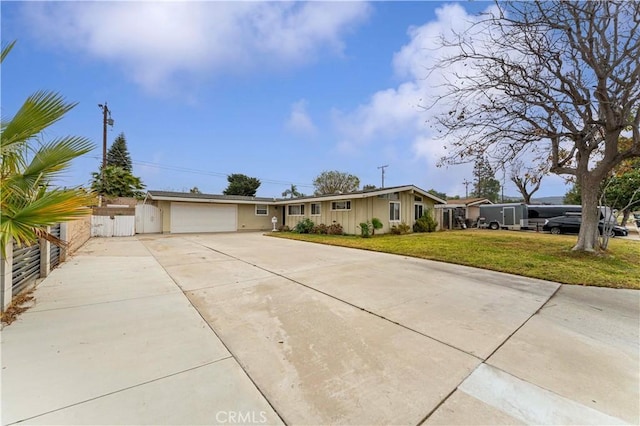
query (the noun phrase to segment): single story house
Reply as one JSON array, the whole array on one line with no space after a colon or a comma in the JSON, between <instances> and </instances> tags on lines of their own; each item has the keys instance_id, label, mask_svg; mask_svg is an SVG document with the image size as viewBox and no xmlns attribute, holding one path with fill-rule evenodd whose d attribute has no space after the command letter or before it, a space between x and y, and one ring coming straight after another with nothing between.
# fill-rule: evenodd
<instances>
[{"instance_id":1,"label":"single story house","mask_svg":"<svg viewBox=\"0 0 640 426\"><path fill-rule=\"evenodd\" d=\"M489 199L476 197L477 198L464 198L448 200L446 204L436 206L438 213L436 217L442 229L451 229L476 226L480 215L480 205L489 204L493 204Z\"/></svg>"},{"instance_id":2,"label":"single story house","mask_svg":"<svg viewBox=\"0 0 640 426\"><path fill-rule=\"evenodd\" d=\"M346 234L356 234L360 232L358 226L362 222L377 218L383 223L383 228L375 232L388 233L393 225L404 223L410 226L429 209L433 210L436 205L444 204L445 201L413 185L409 185L345 193L283 199L277 198L234 196L161 191L149 190L144 203L154 205L158 208L162 223L162 233L234 232L246 230L257 231L274 229L272 221L275 216L277 227L287 225L290 229L305 218L309 218L316 224L330 225L338 222Z\"/></svg>"}]
</instances>

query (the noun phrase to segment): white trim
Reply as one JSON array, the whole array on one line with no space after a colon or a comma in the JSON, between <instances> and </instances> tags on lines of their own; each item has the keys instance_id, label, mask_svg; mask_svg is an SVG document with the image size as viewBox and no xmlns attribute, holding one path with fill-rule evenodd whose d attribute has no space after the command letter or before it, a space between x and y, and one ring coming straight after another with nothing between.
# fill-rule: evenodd
<instances>
[{"instance_id":1,"label":"white trim","mask_svg":"<svg viewBox=\"0 0 640 426\"><path fill-rule=\"evenodd\" d=\"M414 216L415 216L416 208L418 206L420 206L422 211L422 215L420 217L414 217L414 221L415 220L417 220L424 215L426 208L424 203L422 202L414 202Z\"/></svg>"},{"instance_id":2,"label":"white trim","mask_svg":"<svg viewBox=\"0 0 640 426\"><path fill-rule=\"evenodd\" d=\"M287 216L303 216L305 215L304 210L304 204L299 203L297 204L291 204L287 205ZM292 207L297 207L295 206L300 207L300 213L296 214L292 214L290 211L291 206Z\"/></svg>"},{"instance_id":3,"label":"white trim","mask_svg":"<svg viewBox=\"0 0 640 426\"><path fill-rule=\"evenodd\" d=\"M255 215L258 216L268 216L269 214L269 205L267 204L256 204L255 207ZM259 206L263 206L265 211L265 213L258 213L258 208Z\"/></svg>"},{"instance_id":4,"label":"white trim","mask_svg":"<svg viewBox=\"0 0 640 426\"><path fill-rule=\"evenodd\" d=\"M335 201L351 199L367 198L394 192L402 193L407 191L418 194L442 204L446 204L446 201L439 198L413 185L406 185L408 186L393 187L370 191L362 192L330 195L309 197L295 199L277 200L273 203L277 205L294 203L302 201L306 202L327 201Z\"/></svg>"},{"instance_id":5,"label":"white trim","mask_svg":"<svg viewBox=\"0 0 640 426\"><path fill-rule=\"evenodd\" d=\"M399 201L389 201L389 222L401 222L402 214L401 216L402 210L402 203ZM392 219L391 216L391 205L393 204L397 204L398 206L398 219Z\"/></svg>"},{"instance_id":6,"label":"white trim","mask_svg":"<svg viewBox=\"0 0 640 426\"><path fill-rule=\"evenodd\" d=\"M351 209L351 200L337 200L331 202L331 211L350 211ZM345 207L344 209L340 208L335 208L335 205L337 205L337 203L345 203Z\"/></svg>"},{"instance_id":7,"label":"white trim","mask_svg":"<svg viewBox=\"0 0 640 426\"><path fill-rule=\"evenodd\" d=\"M228 204L256 204L258 201L260 204L273 205L273 202L258 200L260 201L252 200L236 200L212 198L194 198L184 197L162 196L155 196L151 193L150 199L158 201L185 202L196 203Z\"/></svg>"},{"instance_id":8,"label":"white trim","mask_svg":"<svg viewBox=\"0 0 640 426\"><path fill-rule=\"evenodd\" d=\"M206 198L186 197L167 195L155 195L151 192L147 193L152 200L163 201L176 201L181 202L204 203L237 204L253 204L258 203L272 205L286 205L304 203L328 201L333 201L357 199L361 198L363 199L394 192L400 193L405 192L415 193L441 204L446 204L446 201L439 198L413 185L405 185L407 186L394 187L379 189L371 191L352 193L338 194L327 196L317 196L305 197L294 199L271 199L264 197L256 197L253 199L245 199Z\"/></svg>"}]
</instances>

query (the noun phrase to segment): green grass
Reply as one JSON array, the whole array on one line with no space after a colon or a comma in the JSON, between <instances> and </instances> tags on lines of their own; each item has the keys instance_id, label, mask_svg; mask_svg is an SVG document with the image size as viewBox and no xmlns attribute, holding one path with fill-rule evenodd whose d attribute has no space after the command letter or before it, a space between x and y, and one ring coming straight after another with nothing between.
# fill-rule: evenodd
<instances>
[{"instance_id":1,"label":"green grass","mask_svg":"<svg viewBox=\"0 0 640 426\"><path fill-rule=\"evenodd\" d=\"M593 254L572 252L571 249L577 240L576 236L556 235L528 232L476 230L462 230L421 234L395 235L377 235L371 239L352 236L304 235L286 232L268 234L277 237L383 252L452 263L570 284L620 288L640 289L640 242L615 238L610 240L609 247L606 253Z\"/></svg>"}]
</instances>

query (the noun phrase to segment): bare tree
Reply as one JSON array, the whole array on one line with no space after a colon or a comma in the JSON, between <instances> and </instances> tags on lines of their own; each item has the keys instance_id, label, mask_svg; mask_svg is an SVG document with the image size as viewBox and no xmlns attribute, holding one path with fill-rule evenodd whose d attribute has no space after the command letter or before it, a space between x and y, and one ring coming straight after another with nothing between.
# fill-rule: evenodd
<instances>
[{"instance_id":1,"label":"bare tree","mask_svg":"<svg viewBox=\"0 0 640 426\"><path fill-rule=\"evenodd\" d=\"M625 194L623 200L616 199L619 195L616 190L607 190L618 184L612 179L607 181L600 200L602 205L619 205L621 211L630 211L631 207L640 202L640 185L634 185L634 189L627 188L630 193ZM606 250L608 246L610 237L614 235L612 230L616 222L615 217L610 216L604 218L603 228L599 242L601 248ZM625 226L628 218L628 214L623 217L622 225ZM607 196L613 197L613 200L607 200Z\"/></svg>"},{"instance_id":2,"label":"bare tree","mask_svg":"<svg viewBox=\"0 0 640 426\"><path fill-rule=\"evenodd\" d=\"M640 72L639 68L640 48L640 3L621 0L582 2L553 0L541 2L501 2L464 32L451 39L443 39L441 47L458 52L441 61L432 71L448 72L444 85L445 94L437 98L432 106L446 106L446 113L435 116L435 124L441 132L449 150L442 162L453 164L472 161L480 155L489 156L492 160L504 163L516 159L521 151L533 149L539 153L538 162L547 164L551 172L562 175L573 175L582 192L583 222L574 250L593 251L597 248L599 212L597 208L602 182L614 167L625 159L640 156ZM618 140L623 131L629 131L632 142L628 147L619 146Z\"/></svg>"},{"instance_id":3,"label":"bare tree","mask_svg":"<svg viewBox=\"0 0 640 426\"><path fill-rule=\"evenodd\" d=\"M543 167L526 167L522 161L516 160L511 164L510 179L516 186L522 195L525 204L531 204L531 196L540 189L542 179L546 173L546 169Z\"/></svg>"}]
</instances>

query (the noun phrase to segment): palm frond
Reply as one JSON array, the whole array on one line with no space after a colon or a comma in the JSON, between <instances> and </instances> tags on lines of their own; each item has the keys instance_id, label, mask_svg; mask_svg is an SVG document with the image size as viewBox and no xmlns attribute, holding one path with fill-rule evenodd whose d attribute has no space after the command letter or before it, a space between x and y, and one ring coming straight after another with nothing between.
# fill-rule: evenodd
<instances>
[{"instance_id":1,"label":"palm frond","mask_svg":"<svg viewBox=\"0 0 640 426\"><path fill-rule=\"evenodd\" d=\"M0 63L2 63L8 54L12 49L14 46L16 42L16 40L13 40L5 45L2 49L0 59Z\"/></svg>"},{"instance_id":2,"label":"palm frond","mask_svg":"<svg viewBox=\"0 0 640 426\"><path fill-rule=\"evenodd\" d=\"M58 176L60 172L67 168L72 160L91 151L94 147L92 143L89 139L82 137L65 137L54 140L42 146L33 158L30 164L26 167L22 173L25 179L33 179L38 176L42 176L43 180L48 181Z\"/></svg>"},{"instance_id":3,"label":"palm frond","mask_svg":"<svg viewBox=\"0 0 640 426\"><path fill-rule=\"evenodd\" d=\"M74 219L91 213L87 207L92 201L92 194L79 188L67 189L53 189L49 187L52 179L68 168L73 159L92 150L92 143L86 138L69 136L57 139L45 144L30 144L42 131L59 120L77 104L68 102L58 93L47 91L39 91L29 97L10 121L0 120L0 248L5 254L7 245L13 240L20 244L28 244L36 242L38 238L44 238L58 244L62 242L47 231L47 227L57 223ZM2 49L0 61L4 60L16 42L11 42Z\"/></svg>"},{"instance_id":4,"label":"palm frond","mask_svg":"<svg viewBox=\"0 0 640 426\"><path fill-rule=\"evenodd\" d=\"M3 253L12 236L18 244L30 244L37 241L38 235L49 226L62 222L79 218L91 213L88 207L92 200L92 195L79 188L65 190L57 189L43 192L39 198L27 204L21 203L9 203L5 206L4 199L0 216L0 230L1 236L0 241Z\"/></svg>"},{"instance_id":5,"label":"palm frond","mask_svg":"<svg viewBox=\"0 0 640 426\"><path fill-rule=\"evenodd\" d=\"M20 109L11 120L6 123L2 123L2 128L0 153L4 159L5 153L15 152L21 146L37 135L43 130L58 121L69 111L77 105L77 103L69 103L59 94L55 92L43 91L39 91L28 97Z\"/></svg>"}]
</instances>

